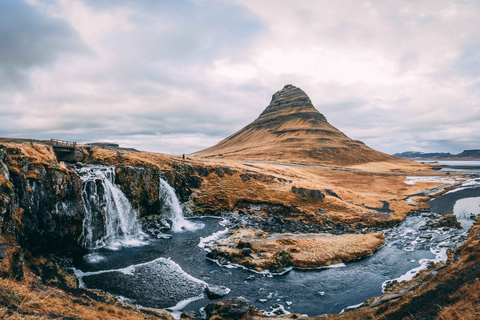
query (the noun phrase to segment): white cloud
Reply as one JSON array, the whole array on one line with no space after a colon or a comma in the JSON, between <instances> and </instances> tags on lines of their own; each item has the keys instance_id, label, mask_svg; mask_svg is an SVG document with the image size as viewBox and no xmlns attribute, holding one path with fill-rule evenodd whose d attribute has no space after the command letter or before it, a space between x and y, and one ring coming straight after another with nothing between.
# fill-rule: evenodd
<instances>
[{"instance_id":1,"label":"white cloud","mask_svg":"<svg viewBox=\"0 0 480 320\"><path fill-rule=\"evenodd\" d=\"M108 140L147 150L163 152L191 152L214 144L255 119L268 104L273 93L289 83L300 87L309 95L313 103L335 127L379 150L390 153L413 150L458 152L466 148L478 148L480 120L479 95L480 4L476 1L423 1L405 2L344 0L338 1L303 0L171 1L109 1L71 0L45 1L30 0L20 6L33 17L22 29L35 40L34 25L49 25L51 34L56 35L55 46L45 47L42 42L38 59L33 56L15 63L0 62L0 77L8 77L0 87L0 115L9 121L0 129L0 136L54 137L82 141ZM1 32L14 38L19 27L7 26ZM0 46L0 56L23 48L13 41L12 51ZM24 18L19 10L8 13Z\"/></svg>"}]
</instances>

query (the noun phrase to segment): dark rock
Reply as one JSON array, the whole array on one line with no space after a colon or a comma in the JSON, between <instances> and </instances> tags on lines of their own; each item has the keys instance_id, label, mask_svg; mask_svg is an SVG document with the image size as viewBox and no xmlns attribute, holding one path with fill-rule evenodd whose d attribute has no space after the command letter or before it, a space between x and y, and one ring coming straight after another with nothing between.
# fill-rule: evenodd
<instances>
[{"instance_id":1,"label":"dark rock","mask_svg":"<svg viewBox=\"0 0 480 320\"><path fill-rule=\"evenodd\" d=\"M252 302L242 297L235 297L228 299L225 303L217 302L209 304L205 309L207 316L207 320L215 316L222 318L234 319L236 320L252 314L257 311L258 311Z\"/></svg>"},{"instance_id":2,"label":"dark rock","mask_svg":"<svg viewBox=\"0 0 480 320\"><path fill-rule=\"evenodd\" d=\"M215 167L215 171L218 176L218 177L223 178L224 176L224 172L221 167Z\"/></svg>"},{"instance_id":3,"label":"dark rock","mask_svg":"<svg viewBox=\"0 0 480 320\"><path fill-rule=\"evenodd\" d=\"M303 188L298 188L294 186L290 189L296 194L299 194L304 197L309 197L313 198L318 201L323 201L325 197L325 195L319 190L314 190Z\"/></svg>"},{"instance_id":4,"label":"dark rock","mask_svg":"<svg viewBox=\"0 0 480 320\"><path fill-rule=\"evenodd\" d=\"M13 191L15 198L17 220L16 227L16 237L20 246L33 252L49 252L72 251L80 249L78 240L82 232L85 210L82 200L82 181L76 174L70 171L64 171L46 164L32 164L23 156L9 157L8 167L12 168L10 180L13 185Z\"/></svg>"},{"instance_id":5,"label":"dark rock","mask_svg":"<svg viewBox=\"0 0 480 320\"><path fill-rule=\"evenodd\" d=\"M245 256L249 255L253 252L252 249L248 248L242 248L242 255Z\"/></svg>"},{"instance_id":6,"label":"dark rock","mask_svg":"<svg viewBox=\"0 0 480 320\"><path fill-rule=\"evenodd\" d=\"M425 225L431 227L435 225L435 222L431 220L427 220L429 221L426 221Z\"/></svg>"},{"instance_id":7,"label":"dark rock","mask_svg":"<svg viewBox=\"0 0 480 320\"><path fill-rule=\"evenodd\" d=\"M285 271L285 269L291 266L291 262L292 258L289 252L283 249L280 250L280 251L276 253L274 260L274 262L270 268L269 269L270 272L275 273L281 273Z\"/></svg>"},{"instance_id":8,"label":"dark rock","mask_svg":"<svg viewBox=\"0 0 480 320\"><path fill-rule=\"evenodd\" d=\"M116 169L115 182L138 212L140 217L151 215L160 215L161 206L159 202L159 192L160 174L157 170L147 167L118 166Z\"/></svg>"},{"instance_id":9,"label":"dark rock","mask_svg":"<svg viewBox=\"0 0 480 320\"><path fill-rule=\"evenodd\" d=\"M58 161L62 161L72 163L82 162L85 158L85 156L83 152L79 149L75 147L76 148L67 148L59 146L54 146L52 147Z\"/></svg>"},{"instance_id":10,"label":"dark rock","mask_svg":"<svg viewBox=\"0 0 480 320\"><path fill-rule=\"evenodd\" d=\"M205 288L205 294L206 292L208 298L211 299L218 299L223 297L229 293L230 291L230 289L224 286L212 285L207 285Z\"/></svg>"},{"instance_id":11,"label":"dark rock","mask_svg":"<svg viewBox=\"0 0 480 320\"><path fill-rule=\"evenodd\" d=\"M180 317L182 319L195 319L200 318L198 313L194 311L190 310L186 311L183 311Z\"/></svg>"}]
</instances>

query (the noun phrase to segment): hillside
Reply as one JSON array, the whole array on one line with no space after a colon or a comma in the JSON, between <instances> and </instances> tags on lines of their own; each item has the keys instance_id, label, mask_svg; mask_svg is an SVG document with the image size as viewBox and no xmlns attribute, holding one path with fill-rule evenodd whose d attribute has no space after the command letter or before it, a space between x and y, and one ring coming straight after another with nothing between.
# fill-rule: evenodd
<instances>
[{"instance_id":1,"label":"hillside","mask_svg":"<svg viewBox=\"0 0 480 320\"><path fill-rule=\"evenodd\" d=\"M190 156L220 159L253 160L320 165L345 166L362 164L370 162L397 161L404 162L396 157L379 152L368 147L361 141L351 139L328 122L325 116L315 109L309 97L301 89L291 85L286 85L283 89L274 94L270 103L257 119L240 130L212 147L191 154Z\"/></svg>"}]
</instances>

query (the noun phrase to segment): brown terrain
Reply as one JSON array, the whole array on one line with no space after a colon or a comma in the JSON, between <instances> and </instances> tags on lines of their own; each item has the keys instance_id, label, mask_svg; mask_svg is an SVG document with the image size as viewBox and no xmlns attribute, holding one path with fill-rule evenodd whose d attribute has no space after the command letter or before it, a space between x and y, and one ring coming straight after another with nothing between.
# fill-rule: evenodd
<instances>
[{"instance_id":1,"label":"brown terrain","mask_svg":"<svg viewBox=\"0 0 480 320\"><path fill-rule=\"evenodd\" d=\"M289 233L275 234L268 234L260 230L242 229L231 233L228 238L221 240L210 248L209 257L216 259L227 256L232 259L232 263L237 263L260 272L266 270L276 273L281 273L290 267L303 268L317 268L354 260L366 255L370 255L385 244L385 238L382 233L368 234L345 234L337 236L325 233L305 234L293 234Z\"/></svg>"},{"instance_id":2,"label":"brown terrain","mask_svg":"<svg viewBox=\"0 0 480 320\"><path fill-rule=\"evenodd\" d=\"M267 233L260 230L240 229L213 247L212 254L223 252L231 262L243 264L254 269L278 271L289 267L314 268L359 258L371 254L384 244L382 234L359 232L363 227L389 227L404 220L409 213L427 208L426 202L465 178L460 174L449 175L433 170L430 166L384 154L348 137L328 123L325 117L314 108L309 98L301 89L288 85L273 96L271 103L257 119L243 129L212 147L189 155L185 160L177 156L145 152L104 144L77 146L75 150L85 163L117 165L117 183L144 219L150 216L155 205L150 202L158 198L158 190L153 183L160 172L174 189L187 210L195 214L220 214L241 213L266 221L273 218L283 221L300 223L315 230L303 233ZM8 319L46 319L63 317L77 319L170 318L163 311L138 309L133 306L116 302L108 295L80 290L75 280L50 258L49 253L42 253L36 237L40 234L29 217L29 201L32 191L26 182L38 181L45 185L52 184L56 199L71 199L73 190L78 190L79 179L46 141L11 139L0 139L0 160L5 163L15 187L2 173L3 168L0 162L0 275L0 317ZM393 286L384 296L370 300L370 306L350 313L321 317L346 319L478 319L480 314L478 288L480 257L478 253L478 226L473 226L468 242L452 254L447 264L438 265L409 282ZM57 241L62 235L62 243L69 244L78 238L82 219L61 217L51 224L51 241ZM233 316L229 310L235 310L236 301L214 304L205 310L211 319L266 318L248 306L248 313ZM424 178L438 177L449 180L419 180L415 183L405 183L408 176ZM22 198L18 207L13 207L14 191L21 191ZM437 296L441 298L426 308L420 307ZM46 219L57 219L51 210ZM299 318L301 315L288 315L283 318ZM143 168L139 174L134 168Z\"/></svg>"}]
</instances>

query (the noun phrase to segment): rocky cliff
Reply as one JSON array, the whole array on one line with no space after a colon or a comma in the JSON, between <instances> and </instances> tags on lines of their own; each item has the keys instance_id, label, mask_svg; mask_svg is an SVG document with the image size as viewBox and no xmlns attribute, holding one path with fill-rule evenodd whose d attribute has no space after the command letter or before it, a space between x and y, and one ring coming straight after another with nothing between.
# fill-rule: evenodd
<instances>
[{"instance_id":1,"label":"rocky cliff","mask_svg":"<svg viewBox=\"0 0 480 320\"><path fill-rule=\"evenodd\" d=\"M84 213L81 197L81 180L75 173L56 162L49 147L37 145L28 147L25 152L19 147L1 147L5 150L2 162L7 169L9 182L5 184L11 186L10 190L4 189L3 197L14 204L13 221L10 213L5 216L4 220L9 222L7 233L12 235L21 247L32 252L56 252L66 250L71 250L78 247L77 242L82 230L82 224ZM11 207L7 211L11 211Z\"/></svg>"},{"instance_id":2,"label":"rocky cliff","mask_svg":"<svg viewBox=\"0 0 480 320\"><path fill-rule=\"evenodd\" d=\"M314 164L321 164L339 166L359 164L375 161L384 161L399 160L392 156L373 150L360 141L351 139L330 124L322 113L316 110L308 96L301 89L291 85L286 85L283 89L274 94L270 103L257 119L229 137L223 140L214 146L192 154L192 156L224 159L254 160Z\"/></svg>"}]
</instances>

